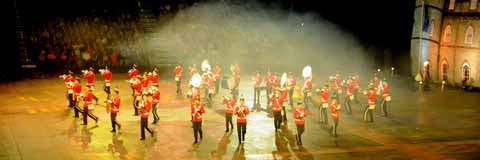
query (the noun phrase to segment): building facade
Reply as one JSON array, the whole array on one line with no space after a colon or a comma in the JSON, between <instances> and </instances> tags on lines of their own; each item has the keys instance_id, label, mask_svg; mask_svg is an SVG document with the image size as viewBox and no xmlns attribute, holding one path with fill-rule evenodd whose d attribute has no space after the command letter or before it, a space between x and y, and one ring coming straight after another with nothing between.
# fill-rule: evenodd
<instances>
[{"instance_id":1,"label":"building facade","mask_svg":"<svg viewBox=\"0 0 480 160\"><path fill-rule=\"evenodd\" d=\"M464 84L470 84L476 87L480 87L480 8L478 0L416 0L416 4L414 16L415 20L412 33L411 44L411 72L414 77L420 73L424 79L428 79L437 82L445 81L448 85L461 86Z\"/></svg>"}]
</instances>

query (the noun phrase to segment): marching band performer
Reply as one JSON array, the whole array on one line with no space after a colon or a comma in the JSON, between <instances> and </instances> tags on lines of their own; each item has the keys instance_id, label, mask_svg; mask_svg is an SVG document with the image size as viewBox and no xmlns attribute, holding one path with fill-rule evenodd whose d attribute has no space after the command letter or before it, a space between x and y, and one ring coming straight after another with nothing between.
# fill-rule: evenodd
<instances>
[{"instance_id":1,"label":"marching band performer","mask_svg":"<svg viewBox=\"0 0 480 160\"><path fill-rule=\"evenodd\" d=\"M281 114L283 109L282 108L282 101L279 96L278 92L275 92L271 99L273 108L274 120L275 131L279 132L280 125L282 122L282 116Z\"/></svg>"},{"instance_id":2,"label":"marching band performer","mask_svg":"<svg viewBox=\"0 0 480 160\"><path fill-rule=\"evenodd\" d=\"M296 85L296 81L294 77L292 72L289 72L288 74L287 85L288 95L288 99L291 107L292 105L293 107L293 98L294 90Z\"/></svg>"},{"instance_id":3,"label":"marching band performer","mask_svg":"<svg viewBox=\"0 0 480 160\"><path fill-rule=\"evenodd\" d=\"M176 92L177 96L180 96L182 94L181 87L181 82L183 71L183 69L181 65L179 64L177 64L173 72L174 72L175 79L176 85L177 89L176 87Z\"/></svg>"},{"instance_id":4,"label":"marching band performer","mask_svg":"<svg viewBox=\"0 0 480 160\"><path fill-rule=\"evenodd\" d=\"M278 90L279 94L279 97L282 103L281 106L282 104L282 112L283 110L282 118L285 124L287 120L286 109L286 108L288 101L288 91L284 84L280 86L279 86L277 90Z\"/></svg>"},{"instance_id":5,"label":"marching band performer","mask_svg":"<svg viewBox=\"0 0 480 160\"><path fill-rule=\"evenodd\" d=\"M121 101L119 94L119 92L118 88L115 88L113 94L113 95L108 101L108 102L110 106L110 113L112 129L111 132L116 132L116 127L117 125L119 130L121 128L121 125L118 123L117 118L116 118L119 111L119 109Z\"/></svg>"},{"instance_id":6,"label":"marching band performer","mask_svg":"<svg viewBox=\"0 0 480 160\"><path fill-rule=\"evenodd\" d=\"M107 94L107 99L110 99L110 93L111 95L110 88L111 84L112 72L107 68L109 67L105 66L105 69L101 69L99 70L101 74L104 78L104 90Z\"/></svg>"},{"instance_id":7,"label":"marching band performer","mask_svg":"<svg viewBox=\"0 0 480 160\"><path fill-rule=\"evenodd\" d=\"M294 122L297 128L297 136L296 134L297 145L302 145L301 135L302 135L305 129L305 119L304 119L306 116L305 108L303 107L302 102L297 102L297 105L294 112L294 116L295 120Z\"/></svg>"},{"instance_id":8,"label":"marching band performer","mask_svg":"<svg viewBox=\"0 0 480 160\"><path fill-rule=\"evenodd\" d=\"M95 78L94 69L93 67L90 67L89 70L82 70L84 78L88 81L87 82L86 87L90 88L92 91L93 93L94 87L94 82ZM98 98L96 96L92 94L93 98L96 102L97 104L98 102Z\"/></svg>"},{"instance_id":9,"label":"marching band performer","mask_svg":"<svg viewBox=\"0 0 480 160\"><path fill-rule=\"evenodd\" d=\"M387 101L388 103L391 99L390 95L389 94L389 86L385 79L383 81L382 98L381 106L382 110L384 116L386 117L388 116L387 107Z\"/></svg>"},{"instance_id":10,"label":"marching band performer","mask_svg":"<svg viewBox=\"0 0 480 160\"><path fill-rule=\"evenodd\" d=\"M151 86L159 87L158 86L158 79L159 81L158 69L156 68L154 68L153 72L152 70L150 77L149 75L149 80L151 84Z\"/></svg>"},{"instance_id":11,"label":"marching band performer","mask_svg":"<svg viewBox=\"0 0 480 160\"><path fill-rule=\"evenodd\" d=\"M334 95L338 100L342 92L341 79L341 77L339 73L336 73L336 74L333 80L333 84L334 90L333 89Z\"/></svg>"},{"instance_id":12,"label":"marching band performer","mask_svg":"<svg viewBox=\"0 0 480 160\"><path fill-rule=\"evenodd\" d=\"M329 92L329 88L328 84L325 84L321 90L318 90L317 88L317 94L321 96L320 116L321 122L327 125L328 123L328 119L327 110L329 105L328 102L330 94Z\"/></svg>"},{"instance_id":13,"label":"marching band performer","mask_svg":"<svg viewBox=\"0 0 480 160\"><path fill-rule=\"evenodd\" d=\"M337 137L337 130L339 122L339 111L341 108L341 107L337 102L337 100L335 96L331 98L330 110L331 116L331 117L334 123L331 129L331 135Z\"/></svg>"},{"instance_id":14,"label":"marching band performer","mask_svg":"<svg viewBox=\"0 0 480 160\"><path fill-rule=\"evenodd\" d=\"M364 122L373 122L373 111L375 108L376 96L377 96L376 92L374 88L375 87L371 85L369 88L369 89L368 93L364 92L364 94L367 94L367 99L368 99L363 118Z\"/></svg>"},{"instance_id":15,"label":"marching band performer","mask_svg":"<svg viewBox=\"0 0 480 160\"><path fill-rule=\"evenodd\" d=\"M69 102L69 107L74 107L75 103L74 105L73 95L74 93L73 88L73 84L75 80L74 76L73 78L73 73L72 71L68 71L68 75L64 75L58 76L63 79L66 86L67 92L67 98Z\"/></svg>"},{"instance_id":16,"label":"marching band performer","mask_svg":"<svg viewBox=\"0 0 480 160\"><path fill-rule=\"evenodd\" d=\"M240 74L240 68L239 64L234 64L233 67L234 84L232 89L231 92L235 100L239 99L238 98L239 91L240 79L241 79Z\"/></svg>"},{"instance_id":17,"label":"marching band performer","mask_svg":"<svg viewBox=\"0 0 480 160\"><path fill-rule=\"evenodd\" d=\"M152 111L154 119L152 124L156 124L159 119L159 117L157 112L158 106L159 108L160 96L161 94L159 88L156 86L152 86L153 95L152 108L153 108Z\"/></svg>"},{"instance_id":18,"label":"marching band performer","mask_svg":"<svg viewBox=\"0 0 480 160\"><path fill-rule=\"evenodd\" d=\"M132 95L136 94L135 93L135 90L133 86L133 81L137 78L139 71L137 68L137 64L133 64L132 69L131 68L128 72L130 78L130 82L132 90Z\"/></svg>"},{"instance_id":19,"label":"marching band performer","mask_svg":"<svg viewBox=\"0 0 480 160\"><path fill-rule=\"evenodd\" d=\"M225 105L225 109L226 127L226 132L229 132L229 129L231 129L233 130L232 116L233 114L235 102L232 96L224 96L223 98L223 102Z\"/></svg>"},{"instance_id":20,"label":"marching band performer","mask_svg":"<svg viewBox=\"0 0 480 160\"><path fill-rule=\"evenodd\" d=\"M247 116L250 112L248 106L246 106L244 102L246 100L243 98L244 97L240 98L240 102L239 106L236 107L234 113L236 114L237 118L237 133L239 141L239 144L244 143L245 139L246 130L247 122Z\"/></svg>"},{"instance_id":21,"label":"marching band performer","mask_svg":"<svg viewBox=\"0 0 480 160\"><path fill-rule=\"evenodd\" d=\"M146 73L145 71L141 80L140 79L141 85L142 97L146 95L147 95L148 90L149 86L149 79L147 71Z\"/></svg>"},{"instance_id":22,"label":"marching band performer","mask_svg":"<svg viewBox=\"0 0 480 160\"><path fill-rule=\"evenodd\" d=\"M80 98L82 94L81 95L82 87L80 81L79 83L79 78L77 78L75 79L74 80L73 88L72 86L74 92L73 97L73 101L74 101L73 103L75 118L78 118L79 116L79 114L80 110L78 106L79 98Z\"/></svg>"},{"instance_id":23,"label":"marching band performer","mask_svg":"<svg viewBox=\"0 0 480 160\"><path fill-rule=\"evenodd\" d=\"M213 101L213 97L215 88L215 83L212 75L211 72L209 72L204 74L203 79L205 90L205 96L207 103L208 101L209 106L212 105Z\"/></svg>"},{"instance_id":24,"label":"marching band performer","mask_svg":"<svg viewBox=\"0 0 480 160\"><path fill-rule=\"evenodd\" d=\"M203 115L205 112L205 108L204 106L200 104L199 99L195 100L194 105L192 105L191 110L192 119L194 135L195 140L194 143L195 145L198 141L197 135L199 135L201 140L202 138L203 140L203 133L202 129Z\"/></svg>"},{"instance_id":25,"label":"marching band performer","mask_svg":"<svg viewBox=\"0 0 480 160\"><path fill-rule=\"evenodd\" d=\"M360 77L358 73L356 73L353 78L354 86L354 90L353 95L354 97L358 97L358 94L360 90ZM354 102L355 100L355 104L356 102L358 105L359 101L358 98L355 98Z\"/></svg>"},{"instance_id":26,"label":"marching band performer","mask_svg":"<svg viewBox=\"0 0 480 160\"><path fill-rule=\"evenodd\" d=\"M83 125L87 125L88 119L87 121L87 116L91 118L96 121L97 124L98 120L98 117L97 117L90 111L94 109L93 102L93 95L92 88L90 87L88 87L86 92L83 98L84 103L83 114Z\"/></svg>"},{"instance_id":27,"label":"marching band performer","mask_svg":"<svg viewBox=\"0 0 480 160\"><path fill-rule=\"evenodd\" d=\"M219 91L221 78L221 71L222 71L221 67L217 64L216 64L213 69L213 77L215 85L215 93L216 95Z\"/></svg>"},{"instance_id":28,"label":"marching band performer","mask_svg":"<svg viewBox=\"0 0 480 160\"><path fill-rule=\"evenodd\" d=\"M346 108L346 110L348 114L352 114L351 103L352 100L354 99L353 92L355 86L354 82L350 79L348 79L346 83L345 89L346 91L346 95L344 100L344 104Z\"/></svg>"},{"instance_id":29,"label":"marching band performer","mask_svg":"<svg viewBox=\"0 0 480 160\"><path fill-rule=\"evenodd\" d=\"M256 76L254 80L255 81L254 84L254 103L255 105L260 104L260 93L261 89L262 79L260 72L258 72L257 71Z\"/></svg>"},{"instance_id":30,"label":"marching band performer","mask_svg":"<svg viewBox=\"0 0 480 160\"><path fill-rule=\"evenodd\" d=\"M139 104L141 99L142 93L142 84L140 80L141 78L142 77L138 76L132 81L132 87L134 90L133 99L134 116L138 116L139 115L138 112Z\"/></svg>"},{"instance_id":31,"label":"marching band performer","mask_svg":"<svg viewBox=\"0 0 480 160\"><path fill-rule=\"evenodd\" d=\"M144 140L145 138L145 130L146 130L150 133L153 138L154 136L154 131L149 128L148 127L148 121L149 115L152 105L152 93L148 92L147 92L143 101L140 103L139 108L141 115L141 139L139 140Z\"/></svg>"},{"instance_id":32,"label":"marching band performer","mask_svg":"<svg viewBox=\"0 0 480 160\"><path fill-rule=\"evenodd\" d=\"M268 69L267 73L264 80L266 83L266 89L267 95L266 93L267 99L267 107L268 109L271 103L272 91L272 90L274 86L273 76L270 71L270 69Z\"/></svg>"},{"instance_id":33,"label":"marching band performer","mask_svg":"<svg viewBox=\"0 0 480 160\"><path fill-rule=\"evenodd\" d=\"M310 76L308 77L306 77L303 84L302 90L304 94L304 104L307 110L308 110L309 106L309 105L311 102L311 95L312 81L312 77Z\"/></svg>"}]
</instances>

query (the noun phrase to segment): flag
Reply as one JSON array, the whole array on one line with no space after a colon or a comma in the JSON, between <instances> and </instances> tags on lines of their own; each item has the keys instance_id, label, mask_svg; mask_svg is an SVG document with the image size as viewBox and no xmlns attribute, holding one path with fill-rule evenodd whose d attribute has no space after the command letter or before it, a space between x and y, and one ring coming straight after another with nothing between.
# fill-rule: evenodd
<instances>
[{"instance_id":1,"label":"flag","mask_svg":"<svg viewBox=\"0 0 480 160\"><path fill-rule=\"evenodd\" d=\"M428 9L425 5L426 4L422 3L423 12L422 19L423 17L422 27L422 31L424 32L428 32L429 30L430 21Z\"/></svg>"}]
</instances>

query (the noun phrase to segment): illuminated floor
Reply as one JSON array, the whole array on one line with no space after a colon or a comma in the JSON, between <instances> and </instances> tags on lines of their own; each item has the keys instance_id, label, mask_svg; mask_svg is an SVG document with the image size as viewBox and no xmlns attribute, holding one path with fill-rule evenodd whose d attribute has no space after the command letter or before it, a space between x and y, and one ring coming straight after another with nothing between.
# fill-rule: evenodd
<instances>
[{"instance_id":1,"label":"illuminated floor","mask_svg":"<svg viewBox=\"0 0 480 160\"><path fill-rule=\"evenodd\" d=\"M97 107L95 113L101 118L97 126L90 118L88 127L81 125L81 119L73 119L73 112L66 107L65 91L61 81L55 78L38 80L28 80L6 84L0 84L0 159L207 159L360 159L480 159L480 94L451 89L441 93L437 88L430 92L421 93L397 87L401 82L392 85L393 102L389 105L392 117L386 118L376 113L374 123L361 123L362 108L356 103L353 115L341 114L338 138L330 137L325 126L318 124L318 118L314 114L307 119L306 130L303 136L304 146L296 146L294 135L297 131L291 120L279 135L275 135L273 128L273 118L263 111L252 113L249 118L245 145L238 145L236 132L225 134L223 108L218 99L215 107L207 109L204 126L204 138L200 144L192 145L193 137L187 100L174 97L174 82L160 82L162 94L161 107L158 112L160 116L160 124L150 125L156 132L155 139L148 136L146 141L140 141L139 118L132 116L131 91L127 83L122 78L114 81L113 86L119 86L123 100L119 120L123 127L120 133L112 134L108 115L103 108ZM241 92L247 99L251 104L253 91L245 80L242 84ZM98 89L97 93L103 102L105 94ZM97 81L97 89L102 86L101 81ZM363 98L360 103L365 103Z\"/></svg>"}]
</instances>

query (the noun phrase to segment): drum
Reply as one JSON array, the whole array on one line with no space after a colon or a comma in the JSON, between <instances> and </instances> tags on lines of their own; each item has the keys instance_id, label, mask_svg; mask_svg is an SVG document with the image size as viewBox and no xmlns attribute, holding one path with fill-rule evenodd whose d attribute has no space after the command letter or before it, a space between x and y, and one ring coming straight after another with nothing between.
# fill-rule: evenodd
<instances>
[{"instance_id":1,"label":"drum","mask_svg":"<svg viewBox=\"0 0 480 160\"><path fill-rule=\"evenodd\" d=\"M391 100L391 96L388 96L384 99L388 102L392 101Z\"/></svg>"},{"instance_id":2,"label":"drum","mask_svg":"<svg viewBox=\"0 0 480 160\"><path fill-rule=\"evenodd\" d=\"M375 105L369 105L368 108L371 109L375 109Z\"/></svg>"},{"instance_id":3,"label":"drum","mask_svg":"<svg viewBox=\"0 0 480 160\"><path fill-rule=\"evenodd\" d=\"M175 81L180 81L180 77L175 77Z\"/></svg>"},{"instance_id":4,"label":"drum","mask_svg":"<svg viewBox=\"0 0 480 160\"><path fill-rule=\"evenodd\" d=\"M90 110L94 109L94 105L93 104L89 104L91 105L88 105L88 109Z\"/></svg>"},{"instance_id":5,"label":"drum","mask_svg":"<svg viewBox=\"0 0 480 160\"><path fill-rule=\"evenodd\" d=\"M350 100L354 100L354 95L350 95L352 96L349 96Z\"/></svg>"},{"instance_id":6,"label":"drum","mask_svg":"<svg viewBox=\"0 0 480 160\"><path fill-rule=\"evenodd\" d=\"M328 108L328 103L324 103L323 105L322 103L322 108Z\"/></svg>"}]
</instances>

